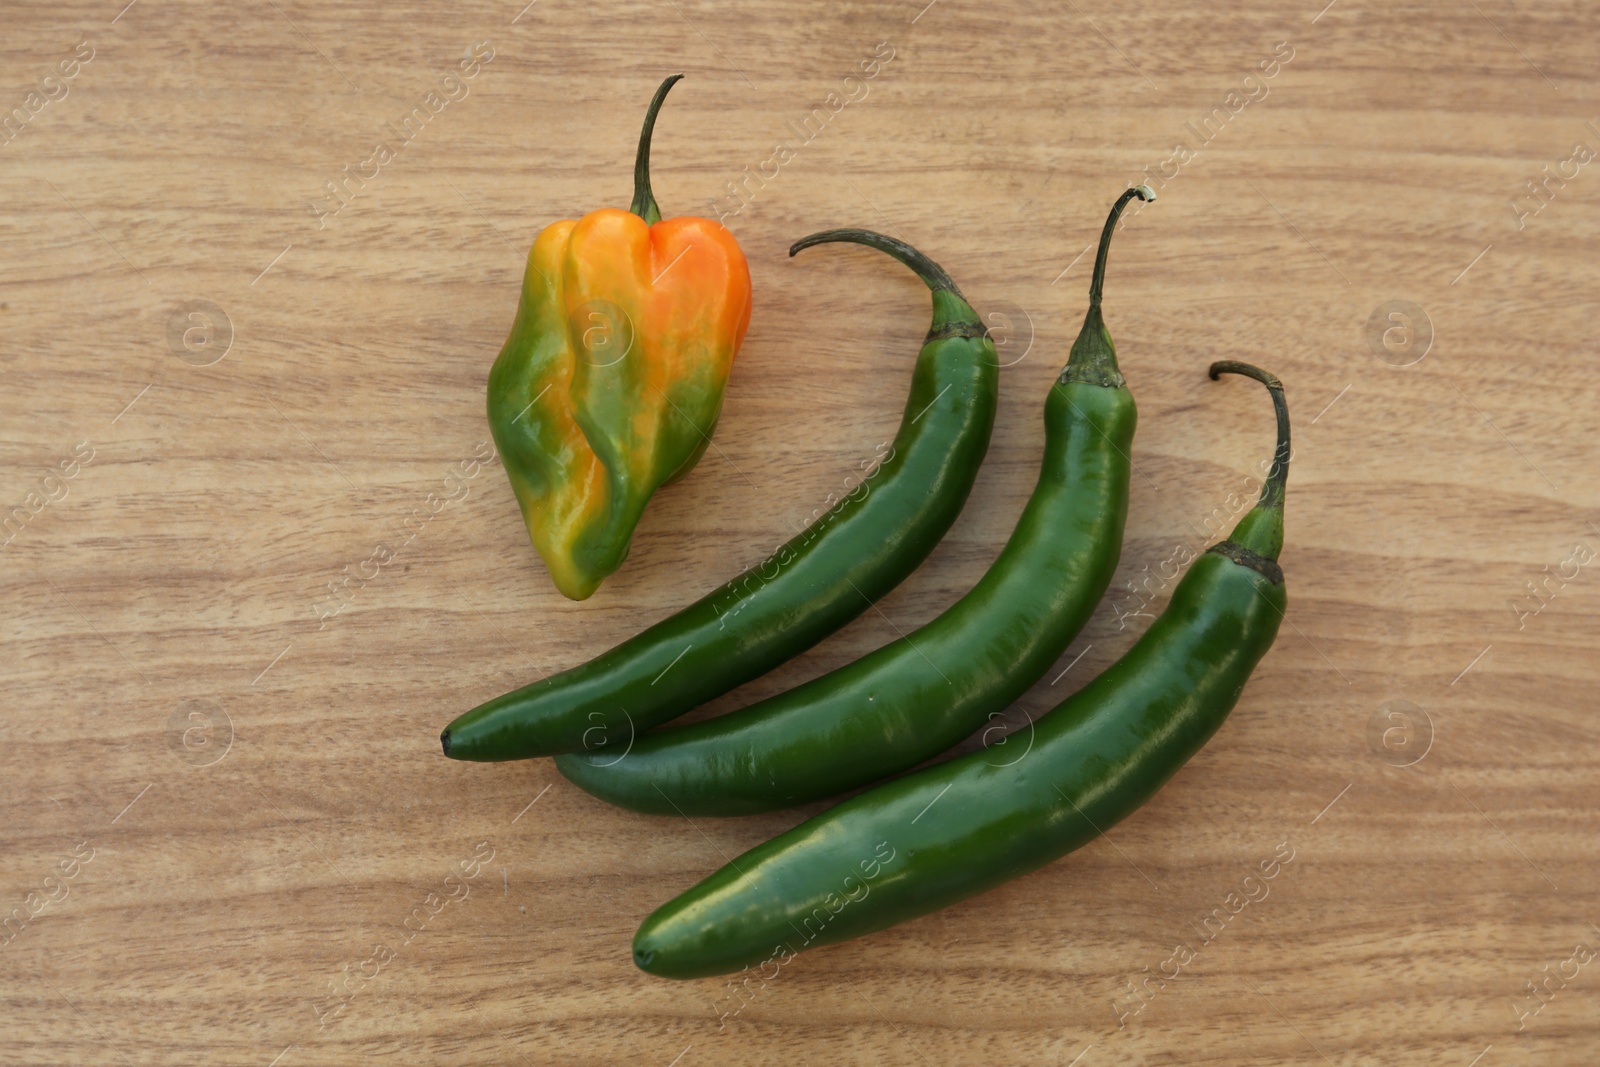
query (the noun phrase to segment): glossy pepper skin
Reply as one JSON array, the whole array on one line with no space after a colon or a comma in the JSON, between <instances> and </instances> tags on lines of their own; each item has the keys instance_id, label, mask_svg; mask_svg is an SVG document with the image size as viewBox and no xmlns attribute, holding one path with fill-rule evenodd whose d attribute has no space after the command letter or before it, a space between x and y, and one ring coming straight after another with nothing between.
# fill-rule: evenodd
<instances>
[{"instance_id":1,"label":"glossy pepper skin","mask_svg":"<svg viewBox=\"0 0 1600 1067\"><path fill-rule=\"evenodd\" d=\"M647 972L676 979L717 975L885 928L959 901L1038 868L1087 843L1142 805L1216 733L1274 639L1287 604L1282 572L1275 560L1282 543L1283 486L1289 452L1287 414L1277 380L1246 364L1220 363L1211 372L1246 373L1269 384L1280 412L1278 461L1257 505L1225 540L1199 557L1175 589L1167 608L1127 654L1038 723L1027 756L1002 765L987 751L961 757L872 789L751 850L649 916L634 938L634 962Z\"/></svg>"},{"instance_id":2,"label":"glossy pepper skin","mask_svg":"<svg viewBox=\"0 0 1600 1067\"><path fill-rule=\"evenodd\" d=\"M689 472L706 448L720 416L724 386L749 322L752 286L745 258L732 234L716 221L688 216L662 220L649 186L648 159L654 120L677 74L664 82L652 102L641 134L632 210L605 208L545 227L530 250L516 319L488 378L488 419L530 535L560 592L574 600L586 599L625 560L635 527L656 489Z\"/></svg>"},{"instance_id":3,"label":"glossy pepper skin","mask_svg":"<svg viewBox=\"0 0 1600 1067\"><path fill-rule=\"evenodd\" d=\"M446 756L475 761L512 760L580 750L605 751L605 760L622 758L637 735L784 663L853 619L907 576L932 550L963 508L988 445L997 408L998 364L995 349L978 315L943 269L915 249L884 235L853 231L832 239L856 241L884 251L913 269L932 292L932 323L917 358L899 430L879 463L799 535L727 584L588 663L575 667L487 702L450 723L441 736Z\"/></svg>"},{"instance_id":4,"label":"glossy pepper skin","mask_svg":"<svg viewBox=\"0 0 1600 1067\"><path fill-rule=\"evenodd\" d=\"M1109 584L1119 559L1128 502L1131 445L1136 425L1135 401L1123 381L1100 309L1109 243L1123 208L1134 196L1152 200L1155 193L1141 186L1118 197L1105 222L1091 286L1090 308L1068 364L1047 395L1044 414L1047 442L1038 482L1008 543L978 584L934 621L846 666L747 708L686 727L642 736L622 758L602 750L558 756L556 766L569 780L606 801L637 811L672 816L732 816L776 809L831 796L915 766L960 742L1017 699L1055 663L1091 615Z\"/></svg>"}]
</instances>

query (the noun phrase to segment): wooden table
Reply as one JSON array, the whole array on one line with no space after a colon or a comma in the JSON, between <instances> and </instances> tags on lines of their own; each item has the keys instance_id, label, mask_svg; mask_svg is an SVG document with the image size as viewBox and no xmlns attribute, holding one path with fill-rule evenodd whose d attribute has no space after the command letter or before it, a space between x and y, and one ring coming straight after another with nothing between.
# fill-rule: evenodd
<instances>
[{"instance_id":1,"label":"wooden table","mask_svg":"<svg viewBox=\"0 0 1600 1067\"><path fill-rule=\"evenodd\" d=\"M8 8L2 108L18 108L0 151L4 653L7 705L0 732L0 1063L309 1065L363 1062L536 1064L1591 1064L1600 1034L1596 622L1600 592L1595 293L1600 277L1600 18L1586 5L1300 3L1165 10L1104 3L576 4L223 5L109 1ZM1195 545L1271 446L1270 409L1256 386L1205 381L1212 358L1255 359L1286 381L1298 428L1288 516L1289 622L1223 731L1152 803L1079 854L963 905L859 942L805 954L742 1005L723 980L670 983L635 970L627 943L644 914L742 851L819 809L694 824L613 811L567 784L548 762L463 766L440 756L438 729L477 701L594 655L721 582L788 535L895 429L928 300L909 273L865 250L786 258L788 242L818 228L859 224L904 236L947 266L1005 341L1000 421L970 505L926 564L871 612L805 656L709 707L724 712L840 665L932 618L978 578L1007 536L1036 475L1043 396L1082 320L1094 236L1115 194L1138 179L1160 190L1116 241L1105 312L1142 413L1128 535L1111 598L1020 709L1040 714L1123 652L1167 598L1164 561ZM723 213L748 252L758 299L713 451L645 515L629 562L587 603L564 602L529 547L502 470L482 463L484 377L510 323L526 249L547 222L627 200L638 119L661 77L683 69L655 139L656 191L667 213ZM1273 855L1288 855L1266 896L1233 913L1228 896ZM446 98L404 142L392 130L433 91ZM765 181L746 181L784 144L793 154ZM394 158L351 181L386 138Z\"/></svg>"}]
</instances>

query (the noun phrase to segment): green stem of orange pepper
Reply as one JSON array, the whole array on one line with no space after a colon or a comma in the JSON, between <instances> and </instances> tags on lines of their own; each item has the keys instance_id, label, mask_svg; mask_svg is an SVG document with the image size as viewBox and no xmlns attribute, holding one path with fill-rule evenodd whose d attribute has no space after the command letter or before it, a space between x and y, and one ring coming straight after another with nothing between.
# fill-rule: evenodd
<instances>
[{"instance_id":1,"label":"green stem of orange pepper","mask_svg":"<svg viewBox=\"0 0 1600 1067\"><path fill-rule=\"evenodd\" d=\"M629 210L651 225L661 221L662 216L652 191L649 172L649 163L653 130L659 112L668 92L684 75L680 73L670 76L664 80L656 92L648 108L641 132L636 157L634 178L635 186L633 199Z\"/></svg>"},{"instance_id":2,"label":"green stem of orange pepper","mask_svg":"<svg viewBox=\"0 0 1600 1067\"><path fill-rule=\"evenodd\" d=\"M654 124L667 91L682 75L665 79L651 102L639 140L632 211L604 208L545 227L530 250L516 322L489 375L488 418L531 538L563 596L586 599L627 558L636 526L656 490L686 474L706 450L720 414L724 385L750 319L749 268L734 236L716 220L684 216L662 219L650 186L649 157Z\"/></svg>"}]
</instances>

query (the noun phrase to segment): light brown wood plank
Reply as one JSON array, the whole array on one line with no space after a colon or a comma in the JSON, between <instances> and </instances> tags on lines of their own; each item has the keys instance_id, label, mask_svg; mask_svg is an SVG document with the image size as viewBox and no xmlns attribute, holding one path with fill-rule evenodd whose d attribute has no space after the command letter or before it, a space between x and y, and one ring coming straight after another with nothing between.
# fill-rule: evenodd
<instances>
[{"instance_id":1,"label":"light brown wood plank","mask_svg":"<svg viewBox=\"0 0 1600 1067\"><path fill-rule=\"evenodd\" d=\"M1581 145L1600 150L1600 16L1574 2L1131 8L1104 3L704 3L245 4L10 4L0 55L0 116L83 40L95 54L0 152L0 512L10 513L62 462L93 454L0 551L7 713L0 717L0 915L70 867L65 892L0 944L0 1060L8 1064L731 1063L945 1064L1590 1063L1600 1033L1600 968L1586 965L1533 1016L1526 987L1600 939L1594 564L1525 619L1511 605L1578 546L1600 547L1594 307L1600 266L1600 162L1586 165L1520 226L1513 200ZM1127 591L1200 532L1270 449L1271 417L1258 388L1204 380L1213 358L1258 360L1285 380L1298 427L1288 518L1289 622L1225 729L1150 805L1074 856L975 900L867 939L802 955L740 1011L724 980L669 984L634 969L628 940L648 911L740 852L819 809L695 824L610 810L566 783L549 763L456 765L437 751L441 725L486 697L589 658L728 578L800 525L895 426L928 305L916 279L872 253L833 248L789 260L788 244L812 230L856 224L903 235L945 265L981 309L1011 325L994 441L968 508L925 565L868 614L818 648L699 712L726 712L847 662L938 614L978 578L1003 543L1036 477L1043 399L1083 316L1092 242L1111 199L1137 179L1161 190L1117 237L1105 311L1141 412L1128 536L1111 597L1018 712L1039 715L1122 653L1146 624ZM484 378L510 323L527 246L549 221L627 202L638 119L660 77L683 70L655 138L656 192L667 214L706 213L882 41L894 59L728 222L748 252L757 299L713 451L645 514L629 562L587 603L560 599L528 544L502 470L489 465L408 543L400 524L485 439ZM308 203L482 40L495 58L349 205L320 223ZM1368 343L1373 310L1396 299L1424 308L1434 337L1420 362L1391 366ZM197 299L223 309L233 338L224 359L197 367L169 347L169 320ZM1391 700L1424 710L1426 755L1410 767L1371 742L1373 717ZM1197 927L1280 842L1295 851L1270 888L1206 943ZM382 541L399 557L322 626L313 605ZM428 913L458 862L490 853L467 898ZM212 717L211 749L184 749L171 724L194 709ZM1200 946L1179 980L1131 992L1182 943ZM1230 115L1226 95L1276 53L1281 65ZM343 1008L319 1026L317 1008L348 972ZM1160 170L1214 116L1197 157Z\"/></svg>"}]
</instances>

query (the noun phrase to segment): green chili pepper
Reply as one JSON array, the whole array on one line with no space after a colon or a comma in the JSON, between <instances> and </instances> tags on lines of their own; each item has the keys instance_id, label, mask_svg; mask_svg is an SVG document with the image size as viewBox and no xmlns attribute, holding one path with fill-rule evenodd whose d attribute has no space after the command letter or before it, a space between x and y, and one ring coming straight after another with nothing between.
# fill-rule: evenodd
<instances>
[{"instance_id":1,"label":"green chili pepper","mask_svg":"<svg viewBox=\"0 0 1600 1067\"><path fill-rule=\"evenodd\" d=\"M1045 400L1046 448L1038 483L1008 543L983 578L961 599L926 626L838 670L745 709L680 729L641 737L621 759L603 750L561 756L555 764L567 778L598 797L635 811L692 816L727 816L770 810L830 796L906 769L955 745L1017 699L1056 661L1092 614L1118 564L1126 512L1136 410L1102 319L1101 296L1110 240L1124 206L1135 196L1153 200L1154 192L1140 186L1122 193L1109 213L1101 236L1085 320L1069 361ZM820 234L797 243L796 250L830 237Z\"/></svg>"},{"instance_id":2,"label":"green chili pepper","mask_svg":"<svg viewBox=\"0 0 1600 1067\"><path fill-rule=\"evenodd\" d=\"M992 752L972 753L870 790L751 850L649 916L634 937L634 961L652 974L681 978L721 974L821 944L867 934L954 903L1040 867L1088 842L1147 801L1219 728L1277 633L1286 604L1282 572L1276 560L1283 539L1283 498L1289 452L1288 414L1278 379L1246 363L1218 362L1209 371L1248 374L1271 389L1278 417L1277 461L1256 505L1225 540L1197 558L1173 593L1168 607L1126 655L1036 725L1026 757L1001 765Z\"/></svg>"},{"instance_id":3,"label":"green chili pepper","mask_svg":"<svg viewBox=\"0 0 1600 1067\"><path fill-rule=\"evenodd\" d=\"M588 749L624 752L637 733L669 720L791 659L855 617L905 578L931 551L961 511L987 448L997 404L998 359L981 320L949 276L935 263L904 242L868 231L840 231L813 239L857 242L881 250L915 271L932 292L932 324L917 360L899 432L876 466L804 531L721 588L591 661L487 702L450 723L441 736L445 755L462 760L499 761Z\"/></svg>"}]
</instances>

